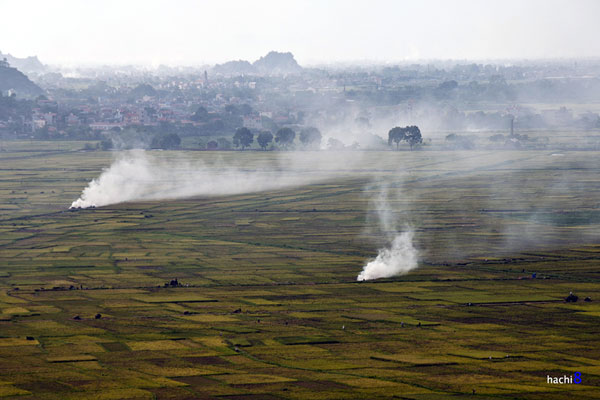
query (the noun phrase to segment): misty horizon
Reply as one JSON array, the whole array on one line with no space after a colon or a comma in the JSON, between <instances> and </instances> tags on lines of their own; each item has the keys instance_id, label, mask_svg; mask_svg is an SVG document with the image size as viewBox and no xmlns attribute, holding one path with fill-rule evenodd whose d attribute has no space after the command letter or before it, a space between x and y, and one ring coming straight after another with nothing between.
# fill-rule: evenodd
<instances>
[{"instance_id":1,"label":"misty horizon","mask_svg":"<svg viewBox=\"0 0 600 400\"><path fill-rule=\"evenodd\" d=\"M576 62L600 62L600 56L584 57L528 58L513 58L461 59L450 58L446 59L437 58L396 61L397 60L377 60L363 59L336 61L328 62L324 61L309 63L298 63L304 68L308 69L317 68L333 69L354 68L375 68L395 66L404 67L415 65L433 66L444 65L463 65L467 64L513 66L517 66L542 63L557 64ZM180 63L176 64L162 63L158 64L103 62L81 63L46 63L43 59L39 61L46 66L55 69L90 69L113 68L132 68L149 71L153 71L163 67L174 68L207 69L234 61L247 61L252 62L258 60L261 56L249 59L233 59L210 63ZM35 54L19 56L9 52L5 52L16 58L23 59L29 57L39 57ZM283 49L271 51L285 53L292 53L294 52Z\"/></svg>"},{"instance_id":2,"label":"misty horizon","mask_svg":"<svg viewBox=\"0 0 600 400\"><path fill-rule=\"evenodd\" d=\"M467 0L449 3L434 0L423 2L354 2L351 7L341 2L288 2L281 4L267 0L250 4L234 1L214 3L179 2L176 8L163 1L118 3L110 1L99 3L65 1L51 3L32 1L0 4L0 12L11 17L0 26L0 33L4 39L0 49L17 57L38 56L44 64L71 66L127 65L158 66L196 66L218 64L234 60L253 61L272 50L292 52L301 66L309 66L358 63L368 65L453 60L489 61L594 59L600 57L600 43L595 39L600 33L595 17L600 14L600 3L587 0L574 1L480 2ZM14 34L24 31L20 21L28 21L41 35Z\"/></svg>"}]
</instances>

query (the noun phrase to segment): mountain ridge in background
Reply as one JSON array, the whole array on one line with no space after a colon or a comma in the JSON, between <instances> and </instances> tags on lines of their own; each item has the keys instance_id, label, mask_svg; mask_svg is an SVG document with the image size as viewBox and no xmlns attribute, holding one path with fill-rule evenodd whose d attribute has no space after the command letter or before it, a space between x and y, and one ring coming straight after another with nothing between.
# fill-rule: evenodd
<instances>
[{"instance_id":1,"label":"mountain ridge in background","mask_svg":"<svg viewBox=\"0 0 600 400\"><path fill-rule=\"evenodd\" d=\"M23 58L20 58L13 56L9 53L4 54L0 50L0 60L3 60L5 58L12 67L16 68L26 74L37 73L42 73L46 71L46 66L40 62L37 56L31 56Z\"/></svg>"},{"instance_id":2,"label":"mountain ridge in background","mask_svg":"<svg viewBox=\"0 0 600 400\"><path fill-rule=\"evenodd\" d=\"M272 75L282 75L298 73L302 71L302 67L297 62L291 52L282 52L270 51L269 53L252 63L245 60L230 61L222 64L218 64L213 67L213 72L224 75L249 74Z\"/></svg>"},{"instance_id":3,"label":"mountain ridge in background","mask_svg":"<svg viewBox=\"0 0 600 400\"><path fill-rule=\"evenodd\" d=\"M256 70L253 65L249 62L245 60L238 60L236 61L232 61L226 62L222 64L218 64L213 67L213 72L225 75L246 74L255 74Z\"/></svg>"},{"instance_id":4,"label":"mountain ridge in background","mask_svg":"<svg viewBox=\"0 0 600 400\"><path fill-rule=\"evenodd\" d=\"M10 91L17 94L17 96L21 98L34 97L43 94L44 92L39 86L34 83L23 73L16 68L10 66L10 63L2 61L0 63L0 91L3 95Z\"/></svg>"},{"instance_id":5,"label":"mountain ridge in background","mask_svg":"<svg viewBox=\"0 0 600 400\"><path fill-rule=\"evenodd\" d=\"M253 65L260 73L273 74L283 74L298 73L302 71L302 67L297 62L291 52L282 53L274 51L271 51L265 56L254 62Z\"/></svg>"}]
</instances>

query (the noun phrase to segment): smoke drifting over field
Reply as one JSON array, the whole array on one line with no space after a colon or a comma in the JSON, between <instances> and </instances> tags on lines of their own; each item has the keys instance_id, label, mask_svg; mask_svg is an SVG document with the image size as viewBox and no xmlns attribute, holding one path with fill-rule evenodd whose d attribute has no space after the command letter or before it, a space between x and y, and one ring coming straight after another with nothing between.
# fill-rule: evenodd
<instances>
[{"instance_id":1,"label":"smoke drifting over field","mask_svg":"<svg viewBox=\"0 0 600 400\"><path fill-rule=\"evenodd\" d=\"M175 161L148 154L143 151L137 150L124 153L97 178L91 181L78 199L71 204L71 208L99 207L131 201L172 199L196 196L217 196L259 192L297 186L317 182L332 176L336 172L335 166L347 164L351 157L356 160L356 154L338 154L332 157L315 156L311 170L304 169L301 157L293 153L286 153L250 169L245 168L241 165L242 161L234 162L223 161L210 163L194 160L183 160Z\"/></svg>"},{"instance_id":2,"label":"smoke drifting over field","mask_svg":"<svg viewBox=\"0 0 600 400\"><path fill-rule=\"evenodd\" d=\"M164 159L139 150L122 153L98 178L91 181L78 199L71 204L71 208L99 207L131 201L185 198L193 196L213 196L249 193L293 187L321 181L337 176L347 176L360 174L354 168L360 169L362 152L282 153L258 166L251 169L244 168L231 161L221 161L210 163L185 160L176 161ZM390 247L379 250L379 256L367 264L357 280L366 280L394 276L406 272L417 267L417 253L412 244L413 232L409 229L400 233L387 200L388 193L387 188L381 188L378 198L372 202L377 212L380 229L388 239ZM371 175L373 171L366 171L366 175Z\"/></svg>"},{"instance_id":3,"label":"smoke drifting over field","mask_svg":"<svg viewBox=\"0 0 600 400\"><path fill-rule=\"evenodd\" d=\"M345 205L337 211L352 213L368 209L362 240L372 243L373 258L364 264L358 280L368 280L404 274L414 269L421 262L433 263L464 260L473 257L503 257L519 251L557 247L569 243L579 243L584 238L597 238L596 224L600 219L597 205L598 191L586 182L594 182L598 164L597 159L577 155L557 157L541 152L401 152L335 151L261 152L223 152L219 153L134 151L121 153L109 167L87 185L78 199L71 204L73 208L101 207L124 202L232 195L284 189L325 182L348 186L340 180L352 179L350 186L374 180L378 184L364 189L367 196L360 199L355 191L345 192L339 198L359 202L370 199L370 204Z\"/></svg>"},{"instance_id":4,"label":"smoke drifting over field","mask_svg":"<svg viewBox=\"0 0 600 400\"><path fill-rule=\"evenodd\" d=\"M403 274L417 267L418 253L413 244L414 231L407 225L403 226L405 231L401 232L397 230L398 222L393 213L388 200L389 192L386 187L381 187L376 201L372 201L372 206L374 206L376 211L380 230L386 237L389 244L385 247L380 249L377 257L366 264L356 280L360 281L391 277Z\"/></svg>"}]
</instances>

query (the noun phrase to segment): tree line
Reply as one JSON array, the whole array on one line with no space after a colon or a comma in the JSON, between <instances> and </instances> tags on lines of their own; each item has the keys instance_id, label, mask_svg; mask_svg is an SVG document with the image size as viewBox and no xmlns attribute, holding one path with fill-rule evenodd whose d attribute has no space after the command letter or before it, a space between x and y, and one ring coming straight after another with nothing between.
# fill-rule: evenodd
<instances>
[{"instance_id":1,"label":"tree line","mask_svg":"<svg viewBox=\"0 0 600 400\"><path fill-rule=\"evenodd\" d=\"M289 149L293 144L296 137L296 132L287 126L276 131L275 135L268 131L259 132L256 138L258 144L262 150L266 150L271 144L276 143L283 149ZM308 127L300 130L299 141L307 148L311 148L318 149L322 139L322 135L318 128L312 127ZM242 127L237 129L233 137L233 145L237 148L243 150L251 145L254 141L254 134L249 128ZM208 147L212 147L210 141ZM214 145L218 145L215 141Z\"/></svg>"},{"instance_id":2,"label":"tree line","mask_svg":"<svg viewBox=\"0 0 600 400\"><path fill-rule=\"evenodd\" d=\"M284 149L288 149L293 145L296 135L295 131L287 126L278 130L274 135L268 131L259 132L256 138L258 144L262 150L266 150L269 146L275 142ZM388 133L388 143L391 147L394 142L397 150L402 141L407 142L411 150L423 142L422 135L419 128L415 125L403 127L394 127ZM322 139L322 135L318 128L312 127L308 127L300 130L299 141L307 148L319 149ZM251 146L254 141L254 133L246 127L242 127L237 129L233 137L233 145L237 148L245 149ZM219 143L210 141L207 146L210 150L219 148Z\"/></svg>"},{"instance_id":3,"label":"tree line","mask_svg":"<svg viewBox=\"0 0 600 400\"><path fill-rule=\"evenodd\" d=\"M304 149L318 150L321 146L323 135L317 127L306 127L300 130L299 135L290 127L284 127L277 130L274 135L271 131L261 131L256 133L246 127L239 127L230 141L223 137L211 140L207 143L201 143L201 147L210 150L228 150L234 147L243 151L251 146L255 141L262 150L277 148L283 150L288 150L293 148L297 136ZM103 140L100 146L103 150L110 150L116 141L116 148L129 148L141 143L152 149L178 149L181 145L181 139L177 133L161 125L154 127L138 127L138 129L128 129L122 130L118 127L111 132L111 137ZM406 142L412 150L423 142L420 130L417 126L408 126L404 127L394 127L388 133L388 146L396 145L396 149L399 149L401 142ZM358 143L348 147L335 138L330 138L326 146L331 150L358 149Z\"/></svg>"}]
</instances>

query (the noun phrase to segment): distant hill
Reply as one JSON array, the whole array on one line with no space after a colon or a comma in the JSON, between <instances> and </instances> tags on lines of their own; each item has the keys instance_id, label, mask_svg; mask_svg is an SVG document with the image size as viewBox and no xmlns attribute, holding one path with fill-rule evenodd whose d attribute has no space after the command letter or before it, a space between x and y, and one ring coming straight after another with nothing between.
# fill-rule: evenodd
<instances>
[{"instance_id":1,"label":"distant hill","mask_svg":"<svg viewBox=\"0 0 600 400\"><path fill-rule=\"evenodd\" d=\"M255 74L257 71L254 66L247 61L243 60L236 61L230 61L223 64L218 64L213 68L213 72L225 75L234 75L251 74Z\"/></svg>"},{"instance_id":2,"label":"distant hill","mask_svg":"<svg viewBox=\"0 0 600 400\"><path fill-rule=\"evenodd\" d=\"M257 69L259 73L266 74L283 74L298 73L302 71L302 67L295 61L293 54L289 52L283 53L272 51L265 56L254 62L253 66Z\"/></svg>"},{"instance_id":3,"label":"distant hill","mask_svg":"<svg viewBox=\"0 0 600 400\"><path fill-rule=\"evenodd\" d=\"M34 97L44 93L42 89L34 83L24 74L15 68L11 67L4 62L0 62L0 91L4 94L10 90L14 91L20 98Z\"/></svg>"},{"instance_id":4,"label":"distant hill","mask_svg":"<svg viewBox=\"0 0 600 400\"><path fill-rule=\"evenodd\" d=\"M223 64L219 64L213 67L213 72L218 74L229 75L262 74L260 75L280 75L298 73L302 71L302 67L295 61L293 54L289 52L283 53L272 51L265 56L256 61L252 64L244 60L230 61Z\"/></svg>"},{"instance_id":5,"label":"distant hill","mask_svg":"<svg viewBox=\"0 0 600 400\"><path fill-rule=\"evenodd\" d=\"M41 73L45 72L46 68L39 60L36 56L32 56L24 58L19 58L15 57L10 54L4 54L0 51L0 60L6 59L10 65L27 74L34 73Z\"/></svg>"}]
</instances>

